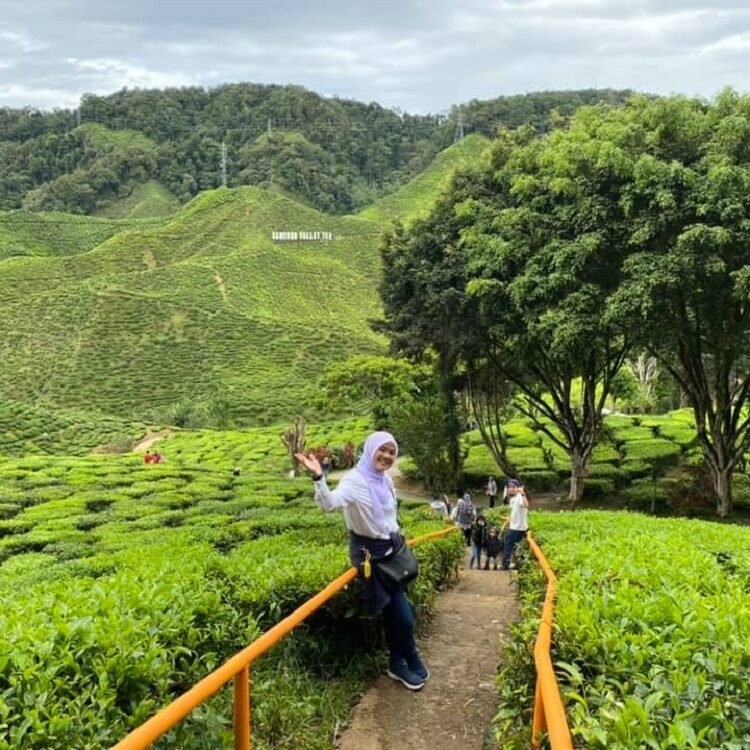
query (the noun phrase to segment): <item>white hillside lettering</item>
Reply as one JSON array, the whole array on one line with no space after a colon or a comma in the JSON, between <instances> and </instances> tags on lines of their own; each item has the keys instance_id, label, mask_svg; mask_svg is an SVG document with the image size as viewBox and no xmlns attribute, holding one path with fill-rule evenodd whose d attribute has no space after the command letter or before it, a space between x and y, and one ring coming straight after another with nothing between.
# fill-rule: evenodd
<instances>
[{"instance_id":1,"label":"white hillside lettering","mask_svg":"<svg viewBox=\"0 0 750 750\"><path fill-rule=\"evenodd\" d=\"M271 236L272 241L277 242L289 242L330 241L334 239L334 234L329 231L272 231Z\"/></svg>"}]
</instances>

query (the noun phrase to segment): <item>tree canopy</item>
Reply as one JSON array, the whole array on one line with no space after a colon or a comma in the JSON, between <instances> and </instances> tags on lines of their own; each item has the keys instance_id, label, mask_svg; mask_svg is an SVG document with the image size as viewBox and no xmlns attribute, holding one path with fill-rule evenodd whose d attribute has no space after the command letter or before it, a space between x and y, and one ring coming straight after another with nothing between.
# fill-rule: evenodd
<instances>
[{"instance_id":1,"label":"tree canopy","mask_svg":"<svg viewBox=\"0 0 750 750\"><path fill-rule=\"evenodd\" d=\"M480 390L489 393L488 383L506 381L518 391L515 406L571 455L571 500L578 498L601 423L602 408L628 352L636 345L656 358L680 386L694 412L699 442L714 482L718 513L730 513L732 471L750 447L750 244L750 98L727 90L712 102L695 99L634 97L624 109L604 105L579 109L568 126L540 138L528 128L499 134L489 164L459 177L429 218L386 242L384 294L387 322L396 349L412 354L428 347L450 352L449 365L469 378L481 373ZM502 453L492 450L502 467Z\"/></svg>"},{"instance_id":2,"label":"tree canopy","mask_svg":"<svg viewBox=\"0 0 750 750\"><path fill-rule=\"evenodd\" d=\"M728 515L732 508L731 481L734 469L750 446L750 421L747 411L750 388L750 191L750 98L727 90L710 103L676 97L653 101L636 100L626 111L611 115L640 146L625 207L632 228L630 238L631 252L624 266L625 279L611 303L613 317L640 333L640 338L677 381L694 411L699 443L713 478L719 515Z\"/></svg>"},{"instance_id":3,"label":"tree canopy","mask_svg":"<svg viewBox=\"0 0 750 750\"><path fill-rule=\"evenodd\" d=\"M249 184L273 186L328 212L345 213L367 206L377 197L392 191L426 168L438 152L452 144L457 115L409 115L370 103L324 98L301 87L240 83L207 90L199 87L156 90L123 90L108 96L84 95L78 110L45 111L0 108L0 209L26 208L91 213L130 193L138 183L156 179L182 202L192 198L198 191L221 186L222 143L226 146L227 185ZM529 121L542 130L550 128L582 104L604 100L624 101L628 92L590 90L579 92L545 92L471 103L461 110L466 131L492 136L502 124L515 127ZM92 127L100 130L93 138Z\"/></svg>"}]
</instances>

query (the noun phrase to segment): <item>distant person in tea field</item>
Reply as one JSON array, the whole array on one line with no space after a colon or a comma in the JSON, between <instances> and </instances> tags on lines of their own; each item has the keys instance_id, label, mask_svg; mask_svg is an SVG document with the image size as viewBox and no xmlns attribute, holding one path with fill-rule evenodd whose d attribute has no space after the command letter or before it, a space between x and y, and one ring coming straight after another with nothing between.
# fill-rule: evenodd
<instances>
[{"instance_id":1,"label":"distant person in tea field","mask_svg":"<svg viewBox=\"0 0 750 750\"><path fill-rule=\"evenodd\" d=\"M434 510L439 513L442 518L448 518L450 514L448 507L444 499L439 499L433 497L430 502L430 507Z\"/></svg>"},{"instance_id":2,"label":"distant person in tea field","mask_svg":"<svg viewBox=\"0 0 750 750\"><path fill-rule=\"evenodd\" d=\"M442 496L442 499L446 506L447 510L448 517L450 518L452 514L452 505L450 499L448 495L444 493Z\"/></svg>"},{"instance_id":3,"label":"distant person in tea field","mask_svg":"<svg viewBox=\"0 0 750 750\"><path fill-rule=\"evenodd\" d=\"M503 527L506 532L502 562L502 570L509 570L511 566L511 559L514 554L516 545L528 535L528 510L529 504L523 487L517 479L509 479L507 483L510 513Z\"/></svg>"},{"instance_id":4,"label":"distant person in tea field","mask_svg":"<svg viewBox=\"0 0 750 750\"><path fill-rule=\"evenodd\" d=\"M362 456L356 466L345 474L335 490L329 489L321 464L314 454L296 454L297 459L311 472L315 488L315 502L325 511L342 510L349 533L350 560L359 572L365 603L372 614L382 613L390 654L388 676L411 690L421 690L430 672L422 661L414 639L415 616L405 593L407 583L388 575L383 566L389 557L401 559L411 554L399 529L396 492L392 480L386 473L393 465L398 454L398 443L389 432L374 432L367 438Z\"/></svg>"},{"instance_id":5,"label":"distant person in tea field","mask_svg":"<svg viewBox=\"0 0 750 750\"><path fill-rule=\"evenodd\" d=\"M497 484L494 477L490 476L485 489L485 493L488 499L488 507L494 509L497 498L498 492Z\"/></svg>"},{"instance_id":6,"label":"distant person in tea field","mask_svg":"<svg viewBox=\"0 0 750 750\"><path fill-rule=\"evenodd\" d=\"M151 463L157 464L162 463L163 463L164 459L163 454L159 453L158 451L154 451L152 456Z\"/></svg>"},{"instance_id":7,"label":"distant person in tea field","mask_svg":"<svg viewBox=\"0 0 750 750\"><path fill-rule=\"evenodd\" d=\"M322 471L325 477L328 477L332 467L332 458L330 454L325 454L320 462Z\"/></svg>"},{"instance_id":8,"label":"distant person in tea field","mask_svg":"<svg viewBox=\"0 0 750 750\"><path fill-rule=\"evenodd\" d=\"M150 450L146 450L145 454L144 455L144 461L147 465L148 464L152 463L153 459Z\"/></svg>"}]
</instances>

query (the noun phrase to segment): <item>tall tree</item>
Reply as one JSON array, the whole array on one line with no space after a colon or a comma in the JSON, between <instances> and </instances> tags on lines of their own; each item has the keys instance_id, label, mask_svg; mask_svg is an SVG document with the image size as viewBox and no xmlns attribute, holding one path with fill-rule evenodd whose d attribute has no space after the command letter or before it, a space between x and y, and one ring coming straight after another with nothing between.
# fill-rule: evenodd
<instances>
[{"instance_id":1,"label":"tall tree","mask_svg":"<svg viewBox=\"0 0 750 750\"><path fill-rule=\"evenodd\" d=\"M713 480L717 512L722 517L732 512L732 473L750 447L750 416L747 409L750 392L750 135L750 98L726 90L713 102L676 98L652 101L640 100L612 118L628 129L632 140L643 144L626 205L634 230L630 241L635 252L625 265L626 279L612 306L613 314L643 334L644 342L679 384L694 412L698 439Z\"/></svg>"},{"instance_id":2,"label":"tall tree","mask_svg":"<svg viewBox=\"0 0 750 750\"><path fill-rule=\"evenodd\" d=\"M607 299L618 284L621 264L627 252L627 228L618 199L627 182L633 164L626 154L612 147L599 110L591 109L574 118L569 130L559 130L540 140L531 132L501 133L494 147L491 162L478 177L484 185L480 200L470 200L456 207L465 224L461 235L467 261L467 290L479 303L484 349L494 368L518 389L517 408L571 457L570 499L576 503L582 496L586 472L601 428L602 410L614 379L629 349L630 340L606 320Z\"/></svg>"},{"instance_id":3,"label":"tall tree","mask_svg":"<svg viewBox=\"0 0 750 750\"><path fill-rule=\"evenodd\" d=\"M443 198L429 218L417 224L408 232L399 224L385 237L382 249L383 275L381 290L385 313L383 328L389 335L395 352L414 359L432 358L436 361L450 444L448 454L455 485L460 484L462 459L460 441L462 423L457 395L463 385L459 372L459 363L464 350L470 349L478 331L476 324L476 305L467 295L465 289L465 263L458 253L452 251L458 236L459 227L453 210L456 196L462 196L471 184L461 175L456 175L453 194Z\"/></svg>"}]
</instances>

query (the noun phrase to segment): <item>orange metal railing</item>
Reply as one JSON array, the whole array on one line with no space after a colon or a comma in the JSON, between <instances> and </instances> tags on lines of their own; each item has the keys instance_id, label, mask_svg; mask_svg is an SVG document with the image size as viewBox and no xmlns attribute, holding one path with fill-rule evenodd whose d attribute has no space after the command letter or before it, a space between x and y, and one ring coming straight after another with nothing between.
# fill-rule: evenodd
<instances>
[{"instance_id":1,"label":"orange metal railing","mask_svg":"<svg viewBox=\"0 0 750 750\"><path fill-rule=\"evenodd\" d=\"M532 747L539 747L544 733L548 735L552 750L574 750L566 715L550 654L554 604L557 588L557 579L542 551L529 532L528 537L529 545L547 579L547 587L540 624L534 649L534 657L537 675L532 730Z\"/></svg>"},{"instance_id":2,"label":"orange metal railing","mask_svg":"<svg viewBox=\"0 0 750 750\"><path fill-rule=\"evenodd\" d=\"M251 750L250 682L249 671L251 663L277 643L294 628L349 584L357 575L356 569L352 567L247 647L241 651L115 745L111 750L143 750L176 725L194 709L213 695L234 677L234 699L233 718L235 750ZM412 539L408 543L412 546L421 542L442 537L456 530L452 527Z\"/></svg>"}]
</instances>

